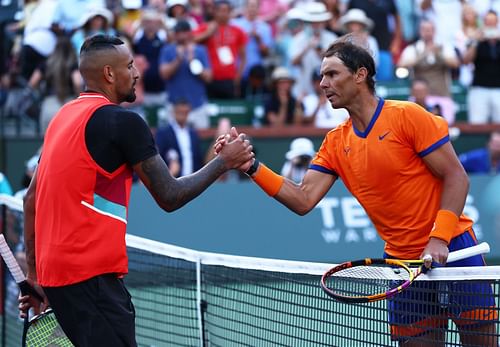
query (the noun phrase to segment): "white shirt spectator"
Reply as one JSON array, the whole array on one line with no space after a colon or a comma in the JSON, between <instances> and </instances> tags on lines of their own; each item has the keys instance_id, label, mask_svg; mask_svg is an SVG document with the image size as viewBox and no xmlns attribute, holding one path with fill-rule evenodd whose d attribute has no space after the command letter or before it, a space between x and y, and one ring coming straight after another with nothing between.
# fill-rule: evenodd
<instances>
[{"instance_id":1,"label":"white shirt spectator","mask_svg":"<svg viewBox=\"0 0 500 347\"><path fill-rule=\"evenodd\" d=\"M299 76L294 87L294 94L298 96L311 93L313 90L310 78L314 70L318 68L321 64L322 58L320 54L314 49L309 49L304 55L301 61L301 64L299 68ZM304 48L311 42L312 33L306 28L305 30L295 36L292 40L290 48L292 59L301 53ZM319 45L319 52L324 52L337 37L336 35L323 29L320 34Z\"/></svg>"},{"instance_id":2,"label":"white shirt spectator","mask_svg":"<svg viewBox=\"0 0 500 347\"><path fill-rule=\"evenodd\" d=\"M176 122L172 122L172 127L176 135L177 140L179 147L181 153L180 154L182 158L182 170L180 176L184 176L193 173L193 165L192 156L191 141L188 127L180 127Z\"/></svg>"},{"instance_id":3,"label":"white shirt spectator","mask_svg":"<svg viewBox=\"0 0 500 347\"><path fill-rule=\"evenodd\" d=\"M41 0L34 10L24 30L23 40L23 44L31 47L40 54L46 57L52 53L55 47L57 39L55 34L51 31L54 15L58 4L58 0Z\"/></svg>"},{"instance_id":4,"label":"white shirt spectator","mask_svg":"<svg viewBox=\"0 0 500 347\"><path fill-rule=\"evenodd\" d=\"M338 109L334 109L328 101L320 106L316 113L316 117L314 122L314 126L318 128L325 128L332 129L336 127L341 123L345 121L349 116L349 114L347 110L343 108ZM304 107L304 117L313 117L318 105L320 98L314 93L308 95L302 100Z\"/></svg>"}]
</instances>

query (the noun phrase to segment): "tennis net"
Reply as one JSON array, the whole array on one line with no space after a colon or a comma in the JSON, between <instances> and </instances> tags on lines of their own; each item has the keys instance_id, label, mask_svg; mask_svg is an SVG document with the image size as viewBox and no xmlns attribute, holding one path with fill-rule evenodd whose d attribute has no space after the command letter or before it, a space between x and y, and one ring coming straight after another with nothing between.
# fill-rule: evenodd
<instances>
[{"instance_id":1,"label":"tennis net","mask_svg":"<svg viewBox=\"0 0 500 347\"><path fill-rule=\"evenodd\" d=\"M129 273L125 279L136 309L136 333L138 346L328 346L398 346L398 341L392 341L387 301L364 304L345 304L331 299L324 294L319 285L320 276L333 264L313 263L226 255L195 251L127 234L127 244L129 259ZM435 331L445 331L446 346L461 346L459 328L451 319L446 318L448 312L466 312L470 300L486 298L496 303L494 308L485 305L483 309L493 313L495 331L481 332L483 342L477 345L494 345L498 336L498 306L500 286L500 267L491 266L484 268L457 268L435 269L417 279L418 289L423 294L418 300L410 299L407 305L391 314L397 314L412 310L418 316L438 312L441 319ZM17 318L16 306L5 304L3 330L5 346L18 346L22 324ZM9 223L3 223L5 233L23 220L12 201L5 201L0 198L0 202L8 205L6 216ZM465 317L456 324L462 328L476 322L474 317ZM492 293L484 294L471 285L485 285L492 288ZM423 337L418 337L422 343L429 342ZM467 292L463 284L472 289Z\"/></svg>"}]
</instances>

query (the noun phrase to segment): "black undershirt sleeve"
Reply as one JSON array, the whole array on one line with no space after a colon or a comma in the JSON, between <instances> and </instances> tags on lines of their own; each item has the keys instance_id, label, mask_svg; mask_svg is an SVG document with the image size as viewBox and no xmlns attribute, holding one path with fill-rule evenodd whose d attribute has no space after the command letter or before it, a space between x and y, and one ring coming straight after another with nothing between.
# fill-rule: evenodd
<instances>
[{"instance_id":1,"label":"black undershirt sleeve","mask_svg":"<svg viewBox=\"0 0 500 347\"><path fill-rule=\"evenodd\" d=\"M136 113L125 109L117 105L106 105L96 110L87 123L85 131L85 139L88 151L99 166L110 173L118 169L121 165L126 164L130 167L155 155L158 153L151 131L145 121Z\"/></svg>"}]
</instances>

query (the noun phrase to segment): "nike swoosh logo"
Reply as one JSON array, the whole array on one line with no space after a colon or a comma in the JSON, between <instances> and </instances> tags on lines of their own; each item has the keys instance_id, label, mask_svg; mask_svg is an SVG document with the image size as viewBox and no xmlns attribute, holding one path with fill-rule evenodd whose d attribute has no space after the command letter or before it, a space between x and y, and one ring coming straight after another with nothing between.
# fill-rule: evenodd
<instances>
[{"instance_id":1,"label":"nike swoosh logo","mask_svg":"<svg viewBox=\"0 0 500 347\"><path fill-rule=\"evenodd\" d=\"M382 135L380 135L378 136L379 140L383 140L390 132L391 131L388 131Z\"/></svg>"}]
</instances>

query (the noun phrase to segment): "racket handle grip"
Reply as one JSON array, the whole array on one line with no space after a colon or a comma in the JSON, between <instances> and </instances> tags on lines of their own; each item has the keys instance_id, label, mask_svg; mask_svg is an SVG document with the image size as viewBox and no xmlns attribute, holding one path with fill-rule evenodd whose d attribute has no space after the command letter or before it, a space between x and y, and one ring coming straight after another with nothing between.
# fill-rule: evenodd
<instances>
[{"instance_id":1,"label":"racket handle grip","mask_svg":"<svg viewBox=\"0 0 500 347\"><path fill-rule=\"evenodd\" d=\"M489 253L490 251L490 247L488 243L484 242L480 243L480 244L470 247L458 250L459 251L450 252L448 256L447 263L464 259L477 255L482 254Z\"/></svg>"},{"instance_id":2,"label":"racket handle grip","mask_svg":"<svg viewBox=\"0 0 500 347\"><path fill-rule=\"evenodd\" d=\"M44 301L43 297L25 280L19 283L18 284L18 285L22 294L25 295L29 295L34 297L38 300L42 302Z\"/></svg>"}]
</instances>

